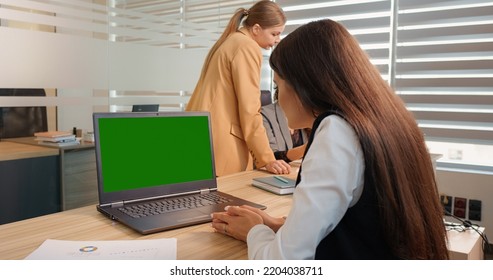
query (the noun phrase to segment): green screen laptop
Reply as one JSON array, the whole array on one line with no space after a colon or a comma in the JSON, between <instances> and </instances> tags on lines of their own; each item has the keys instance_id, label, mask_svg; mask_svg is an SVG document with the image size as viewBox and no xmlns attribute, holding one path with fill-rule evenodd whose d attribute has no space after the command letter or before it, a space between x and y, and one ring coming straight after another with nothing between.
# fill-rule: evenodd
<instances>
[{"instance_id":1,"label":"green screen laptop","mask_svg":"<svg viewBox=\"0 0 493 280\"><path fill-rule=\"evenodd\" d=\"M263 209L265 207L218 191L214 163L213 146L208 112L159 112L157 113L93 113L98 182L99 202L96 209L110 218L118 221L143 234L147 234L211 221L210 213L223 210L226 205L250 205Z\"/></svg>"}]
</instances>

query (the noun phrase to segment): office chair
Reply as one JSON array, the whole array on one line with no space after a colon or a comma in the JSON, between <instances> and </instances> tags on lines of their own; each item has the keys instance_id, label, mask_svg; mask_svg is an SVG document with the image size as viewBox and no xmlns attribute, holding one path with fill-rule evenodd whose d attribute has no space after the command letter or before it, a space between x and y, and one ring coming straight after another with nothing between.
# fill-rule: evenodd
<instances>
[{"instance_id":1,"label":"office chair","mask_svg":"<svg viewBox=\"0 0 493 280\"><path fill-rule=\"evenodd\" d=\"M261 90L261 97L260 95L261 101L261 106L264 106L272 103L272 96L270 90Z\"/></svg>"}]
</instances>

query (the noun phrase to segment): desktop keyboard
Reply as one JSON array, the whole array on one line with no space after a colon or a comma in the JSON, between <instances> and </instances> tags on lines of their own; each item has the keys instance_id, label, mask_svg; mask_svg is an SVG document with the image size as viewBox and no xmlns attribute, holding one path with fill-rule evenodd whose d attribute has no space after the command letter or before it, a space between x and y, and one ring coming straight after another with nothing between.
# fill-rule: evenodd
<instances>
[{"instance_id":1,"label":"desktop keyboard","mask_svg":"<svg viewBox=\"0 0 493 280\"><path fill-rule=\"evenodd\" d=\"M211 205L225 203L231 201L231 200L216 193L209 193L205 194L201 194L195 195L176 198L172 198L134 205L126 206L119 208L120 211L134 218L139 218L164 213L177 211Z\"/></svg>"}]
</instances>

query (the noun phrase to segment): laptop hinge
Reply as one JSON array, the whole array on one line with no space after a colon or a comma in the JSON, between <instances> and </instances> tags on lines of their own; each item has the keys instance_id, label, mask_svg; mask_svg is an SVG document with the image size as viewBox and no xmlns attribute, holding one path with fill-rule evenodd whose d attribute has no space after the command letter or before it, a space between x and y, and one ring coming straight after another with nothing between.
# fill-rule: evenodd
<instances>
[{"instance_id":1,"label":"laptop hinge","mask_svg":"<svg viewBox=\"0 0 493 280\"><path fill-rule=\"evenodd\" d=\"M205 194L210 193L210 189L201 189L200 192L200 194Z\"/></svg>"},{"instance_id":2,"label":"laptop hinge","mask_svg":"<svg viewBox=\"0 0 493 280\"><path fill-rule=\"evenodd\" d=\"M123 207L124 203L122 200L121 202L119 202L111 203L111 208L116 208Z\"/></svg>"}]
</instances>

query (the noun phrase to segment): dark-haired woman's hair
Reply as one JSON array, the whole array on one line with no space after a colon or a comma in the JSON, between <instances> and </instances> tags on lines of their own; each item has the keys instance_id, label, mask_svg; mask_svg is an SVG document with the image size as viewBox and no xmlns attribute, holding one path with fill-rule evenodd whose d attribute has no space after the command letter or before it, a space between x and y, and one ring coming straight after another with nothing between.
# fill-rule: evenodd
<instances>
[{"instance_id":1,"label":"dark-haired woman's hair","mask_svg":"<svg viewBox=\"0 0 493 280\"><path fill-rule=\"evenodd\" d=\"M383 230L386 234L386 240L395 256L405 259L448 259L448 251L446 245L446 233L442 218L443 209L440 203L433 166L425 143L423 134L412 115L406 108L403 102L383 79L353 36L340 24L331 20L322 20L312 22L298 28L283 39L274 50L270 58L270 64L273 70L294 89L304 107L312 111L315 116L332 109L338 110L355 130L363 150L365 165L364 183L375 186Z\"/></svg>"},{"instance_id":2,"label":"dark-haired woman's hair","mask_svg":"<svg viewBox=\"0 0 493 280\"><path fill-rule=\"evenodd\" d=\"M248 29L252 27L256 24L265 29L285 25L286 21L286 17L282 9L274 2L266 0L256 2L250 9L241 8L237 9L220 37L212 47L209 52L205 60L202 70L201 77L204 75L207 70L209 64L212 57L217 50L231 34L237 31L243 20L243 26Z\"/></svg>"}]
</instances>

